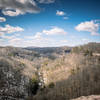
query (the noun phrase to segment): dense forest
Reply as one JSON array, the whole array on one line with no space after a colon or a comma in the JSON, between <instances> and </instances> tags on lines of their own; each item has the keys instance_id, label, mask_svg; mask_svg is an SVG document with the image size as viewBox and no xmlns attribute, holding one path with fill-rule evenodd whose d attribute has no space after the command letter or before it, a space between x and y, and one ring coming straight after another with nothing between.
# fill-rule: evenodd
<instances>
[{"instance_id":1,"label":"dense forest","mask_svg":"<svg viewBox=\"0 0 100 100\"><path fill-rule=\"evenodd\" d=\"M74 99L83 96L96 95L100 95L100 43L89 43L87 44L75 47L66 47L68 46L60 47L47 47L43 48L35 47L20 48L16 47L9 47L11 46L5 47L0 47L0 100L69 100L73 99L78 100L83 100L81 99ZM98 100L100 99L95 99Z\"/></svg>"}]
</instances>

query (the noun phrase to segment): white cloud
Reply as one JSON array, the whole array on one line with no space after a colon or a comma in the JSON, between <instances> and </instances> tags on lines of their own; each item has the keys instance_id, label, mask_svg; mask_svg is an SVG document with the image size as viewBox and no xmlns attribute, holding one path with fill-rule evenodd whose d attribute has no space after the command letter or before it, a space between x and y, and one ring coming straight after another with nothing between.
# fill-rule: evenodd
<instances>
[{"instance_id":1,"label":"white cloud","mask_svg":"<svg viewBox=\"0 0 100 100\"><path fill-rule=\"evenodd\" d=\"M91 33L91 35L100 35L98 33L99 27L99 23L97 23L94 21L85 21L87 22L83 22L76 26L75 29L78 31L86 31Z\"/></svg>"},{"instance_id":2,"label":"white cloud","mask_svg":"<svg viewBox=\"0 0 100 100\"><path fill-rule=\"evenodd\" d=\"M67 14L65 12L57 10L56 13L57 16L62 16L64 20L67 20L68 18Z\"/></svg>"},{"instance_id":3,"label":"white cloud","mask_svg":"<svg viewBox=\"0 0 100 100\"><path fill-rule=\"evenodd\" d=\"M7 25L4 26L6 27L0 27L0 34L2 34L2 35L7 33L11 33L24 31L24 29L18 26L16 27L11 26L7 24Z\"/></svg>"},{"instance_id":4,"label":"white cloud","mask_svg":"<svg viewBox=\"0 0 100 100\"><path fill-rule=\"evenodd\" d=\"M40 39L42 37L42 33L39 32L38 31L34 37L36 39Z\"/></svg>"},{"instance_id":5,"label":"white cloud","mask_svg":"<svg viewBox=\"0 0 100 100\"><path fill-rule=\"evenodd\" d=\"M38 33L34 36L29 36L22 38L17 37L10 39L7 43L7 45L15 46L19 47L23 47L34 46L38 47L38 46L42 47L43 46L48 46L49 44L50 43L54 41L50 41L52 40L47 38L41 37L36 37L36 36Z\"/></svg>"},{"instance_id":6,"label":"white cloud","mask_svg":"<svg viewBox=\"0 0 100 100\"><path fill-rule=\"evenodd\" d=\"M6 20L6 18L2 17L0 17L0 22L5 22Z\"/></svg>"},{"instance_id":7,"label":"white cloud","mask_svg":"<svg viewBox=\"0 0 100 100\"><path fill-rule=\"evenodd\" d=\"M5 40L6 39L10 40L13 39L14 39L18 36L21 36L19 34L15 34L10 36L4 34L0 37Z\"/></svg>"},{"instance_id":8,"label":"white cloud","mask_svg":"<svg viewBox=\"0 0 100 100\"><path fill-rule=\"evenodd\" d=\"M16 16L21 14L30 13L38 13L40 10L39 6L38 8L34 0L0 0L0 8L2 11L4 15L12 16Z\"/></svg>"},{"instance_id":9,"label":"white cloud","mask_svg":"<svg viewBox=\"0 0 100 100\"><path fill-rule=\"evenodd\" d=\"M19 10L15 9L17 10L13 11L8 9L4 10L1 12L5 15L13 16L17 16L21 14L25 14Z\"/></svg>"},{"instance_id":10,"label":"white cloud","mask_svg":"<svg viewBox=\"0 0 100 100\"><path fill-rule=\"evenodd\" d=\"M56 1L54 0L36 0L40 3L49 4L50 3L54 3Z\"/></svg>"},{"instance_id":11,"label":"white cloud","mask_svg":"<svg viewBox=\"0 0 100 100\"><path fill-rule=\"evenodd\" d=\"M12 35L12 38L6 36L6 38L8 38L9 39L7 43L7 45L10 45L19 47L23 47L24 45L24 47L31 46L36 46L37 48L37 46L41 47L45 47L52 46L50 47L55 46L59 46L66 45L66 43L69 43L65 40L61 41L63 40L56 40L55 38L51 38L46 35L55 35L53 34L57 35L62 34L60 35L65 34L67 33L61 28L55 27L50 30L43 30L42 32L38 32L34 35L30 36L25 36L22 38L14 35L13 37Z\"/></svg>"},{"instance_id":12,"label":"white cloud","mask_svg":"<svg viewBox=\"0 0 100 100\"><path fill-rule=\"evenodd\" d=\"M16 33L17 34L4 34L7 33L11 33L21 31L23 31L23 29L19 29L20 27L16 29L16 27L12 27L12 26L7 25L4 27L0 27L0 33L3 32L2 36L1 37L2 41L1 39L0 43L1 41L0 45L6 46L10 46L23 47L31 46L46 47L51 46L49 47L56 46L60 46L67 45L68 42L65 40L62 41L62 39L56 40L54 36L54 38L52 37L53 38L46 36L48 35L52 35L56 34L54 35L60 35L68 33L64 31L64 29L56 27L53 28L49 30L44 30L41 32L37 32L35 35L27 36L20 37L20 35Z\"/></svg>"},{"instance_id":13,"label":"white cloud","mask_svg":"<svg viewBox=\"0 0 100 100\"><path fill-rule=\"evenodd\" d=\"M64 29L57 27L55 27L49 30L43 30L42 34L43 33L47 35L58 35L67 34L67 33Z\"/></svg>"},{"instance_id":14,"label":"white cloud","mask_svg":"<svg viewBox=\"0 0 100 100\"><path fill-rule=\"evenodd\" d=\"M13 38L8 42L11 44L12 44L18 43L19 45L18 41L20 41L22 44L22 39L20 38Z\"/></svg>"},{"instance_id":15,"label":"white cloud","mask_svg":"<svg viewBox=\"0 0 100 100\"><path fill-rule=\"evenodd\" d=\"M24 4L28 1L26 0L16 0L16 1L21 3Z\"/></svg>"},{"instance_id":16,"label":"white cloud","mask_svg":"<svg viewBox=\"0 0 100 100\"><path fill-rule=\"evenodd\" d=\"M68 33L63 29L58 27L54 27L49 30L43 30L42 32L38 32L33 36L25 36L25 38L30 39L35 39L40 40L38 39L43 39L44 35L46 36L49 35L66 35Z\"/></svg>"},{"instance_id":17,"label":"white cloud","mask_svg":"<svg viewBox=\"0 0 100 100\"><path fill-rule=\"evenodd\" d=\"M40 37L42 38L34 38L34 37L30 39L26 37L27 38L22 39L24 38L15 38L8 41L6 45L14 46L21 47L35 46L36 47L48 47L61 46L67 45L69 43L65 40L63 40L63 41L50 38ZM32 37L31 35L30 37Z\"/></svg>"},{"instance_id":18,"label":"white cloud","mask_svg":"<svg viewBox=\"0 0 100 100\"><path fill-rule=\"evenodd\" d=\"M64 16L65 14L65 12L57 10L56 15L60 16Z\"/></svg>"},{"instance_id":19,"label":"white cloud","mask_svg":"<svg viewBox=\"0 0 100 100\"><path fill-rule=\"evenodd\" d=\"M38 32L34 35L30 36L24 36L24 38L29 40L32 39L37 39L38 40L42 38L43 33Z\"/></svg>"},{"instance_id":20,"label":"white cloud","mask_svg":"<svg viewBox=\"0 0 100 100\"><path fill-rule=\"evenodd\" d=\"M63 17L63 19L67 20L69 18L67 17Z\"/></svg>"}]
</instances>

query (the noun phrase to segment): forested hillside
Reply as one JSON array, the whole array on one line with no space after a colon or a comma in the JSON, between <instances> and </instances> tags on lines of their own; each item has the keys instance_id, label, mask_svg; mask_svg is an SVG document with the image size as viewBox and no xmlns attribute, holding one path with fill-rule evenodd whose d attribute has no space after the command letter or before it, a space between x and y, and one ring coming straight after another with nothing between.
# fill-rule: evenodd
<instances>
[{"instance_id":1,"label":"forested hillside","mask_svg":"<svg viewBox=\"0 0 100 100\"><path fill-rule=\"evenodd\" d=\"M90 43L82 46L72 47L42 48L26 48L6 47L0 47L0 100L68 100L76 98L81 96L96 95L100 95L100 54L99 56L100 50L100 43Z\"/></svg>"}]
</instances>

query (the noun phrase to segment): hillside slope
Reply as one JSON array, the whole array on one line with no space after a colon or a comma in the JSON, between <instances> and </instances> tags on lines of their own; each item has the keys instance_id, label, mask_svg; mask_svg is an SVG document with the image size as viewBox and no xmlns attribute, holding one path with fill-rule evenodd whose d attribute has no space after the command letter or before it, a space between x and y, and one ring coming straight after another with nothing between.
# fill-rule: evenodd
<instances>
[{"instance_id":1,"label":"hillside slope","mask_svg":"<svg viewBox=\"0 0 100 100\"><path fill-rule=\"evenodd\" d=\"M60 58L61 61L57 60L51 63L51 62L46 65L45 67L41 68L43 77L43 80L46 86L43 91L38 93L34 98L33 100L44 100L45 97L48 100L61 100L61 97L64 100L69 100L73 98L77 98L77 97L90 95L95 94L100 94L100 56L85 56L81 54L72 54L74 53L67 55L62 59ZM46 91L46 95L45 93Z\"/></svg>"},{"instance_id":2,"label":"hillside slope","mask_svg":"<svg viewBox=\"0 0 100 100\"><path fill-rule=\"evenodd\" d=\"M100 60L99 51L100 47L98 43L91 43L93 44L89 44L77 47L70 48L70 49L65 47L60 49L59 51L59 48L53 49L53 53L49 51L52 50L52 48L49 48L49 50L46 48L46 55L45 57L45 53L36 51L32 50L26 50L25 48L5 47L0 47L0 100L68 100L76 98L81 96L96 95L100 95ZM45 48L41 49L45 52ZM57 52L60 51L60 53Z\"/></svg>"}]
</instances>

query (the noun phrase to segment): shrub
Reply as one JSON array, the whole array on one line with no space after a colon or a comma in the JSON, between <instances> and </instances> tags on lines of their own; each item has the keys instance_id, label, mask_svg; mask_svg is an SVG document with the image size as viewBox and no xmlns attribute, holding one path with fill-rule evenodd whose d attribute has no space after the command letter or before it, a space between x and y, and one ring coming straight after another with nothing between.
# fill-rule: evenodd
<instances>
[{"instance_id":1,"label":"shrub","mask_svg":"<svg viewBox=\"0 0 100 100\"><path fill-rule=\"evenodd\" d=\"M30 90L31 94L35 95L37 92L39 88L39 84L37 83L39 83L38 79L34 78L30 80L30 85L29 83L30 87Z\"/></svg>"},{"instance_id":2,"label":"shrub","mask_svg":"<svg viewBox=\"0 0 100 100\"><path fill-rule=\"evenodd\" d=\"M45 61L44 64L44 66L47 66L48 65L48 61Z\"/></svg>"},{"instance_id":3,"label":"shrub","mask_svg":"<svg viewBox=\"0 0 100 100\"><path fill-rule=\"evenodd\" d=\"M73 75L75 74L75 69L71 69L70 71L72 76Z\"/></svg>"},{"instance_id":4,"label":"shrub","mask_svg":"<svg viewBox=\"0 0 100 100\"><path fill-rule=\"evenodd\" d=\"M84 52L84 56L88 56L86 55L92 56L93 54L93 52L89 50L87 50Z\"/></svg>"},{"instance_id":5,"label":"shrub","mask_svg":"<svg viewBox=\"0 0 100 100\"><path fill-rule=\"evenodd\" d=\"M55 85L52 81L48 86L49 88L53 88Z\"/></svg>"}]
</instances>

